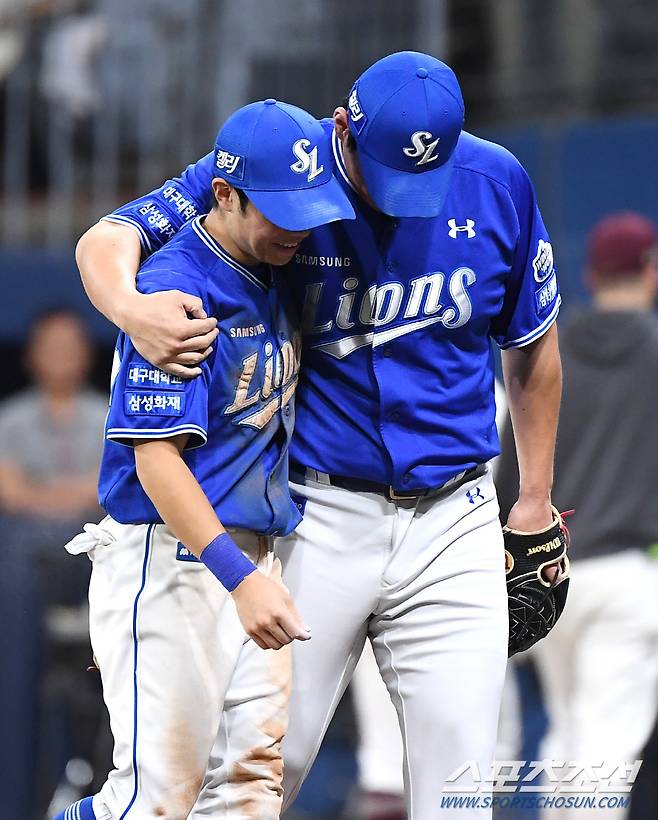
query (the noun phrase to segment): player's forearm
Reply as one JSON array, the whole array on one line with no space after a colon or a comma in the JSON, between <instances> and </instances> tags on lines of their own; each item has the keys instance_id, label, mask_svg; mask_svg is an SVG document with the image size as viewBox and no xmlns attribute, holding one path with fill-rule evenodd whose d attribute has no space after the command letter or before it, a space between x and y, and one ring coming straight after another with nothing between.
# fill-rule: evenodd
<instances>
[{"instance_id":1,"label":"player's forearm","mask_svg":"<svg viewBox=\"0 0 658 820\"><path fill-rule=\"evenodd\" d=\"M191 378L201 374L199 365L211 352L210 346L217 336L216 319L207 317L201 298L174 290L142 295L136 288L136 277L141 258L141 250L138 236L130 226L101 221L88 230L79 241L76 250L76 257L85 289L94 306L112 322L130 336L136 349L147 361L179 377Z\"/></svg>"},{"instance_id":2,"label":"player's forearm","mask_svg":"<svg viewBox=\"0 0 658 820\"><path fill-rule=\"evenodd\" d=\"M556 326L554 325L536 342L524 348L505 350L502 355L506 389L516 446L520 480L519 498L549 499L552 486L555 445L562 385L562 375Z\"/></svg>"},{"instance_id":3,"label":"player's forearm","mask_svg":"<svg viewBox=\"0 0 658 820\"><path fill-rule=\"evenodd\" d=\"M143 488L153 503L165 524L186 547L198 557L204 549L216 536L225 531L201 487L181 457L181 452L173 438L145 442L135 443L135 455L137 474Z\"/></svg>"},{"instance_id":4,"label":"player's forearm","mask_svg":"<svg viewBox=\"0 0 658 820\"><path fill-rule=\"evenodd\" d=\"M125 330L127 308L139 295L136 290L135 281L141 258L141 247L137 233L131 227L103 221L93 226L80 238L76 247L76 259L86 293L94 306L114 324Z\"/></svg>"}]
</instances>

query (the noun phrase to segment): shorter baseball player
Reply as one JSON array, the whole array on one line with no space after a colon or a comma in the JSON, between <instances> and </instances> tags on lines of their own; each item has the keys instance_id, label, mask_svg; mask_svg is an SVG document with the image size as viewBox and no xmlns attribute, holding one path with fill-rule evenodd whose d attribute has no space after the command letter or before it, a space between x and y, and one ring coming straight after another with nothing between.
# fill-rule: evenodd
<instances>
[{"instance_id":1,"label":"shorter baseball player","mask_svg":"<svg viewBox=\"0 0 658 820\"><path fill-rule=\"evenodd\" d=\"M122 332L117 344L98 493L109 516L66 545L71 553L87 552L93 564L89 595L91 641L101 674L114 737L114 767L100 793L71 806L58 816L64 820L121 820L129 818L279 817L282 767L279 745L286 728L290 673L289 642L311 637L280 580L280 566L272 551L272 535L290 533L301 517L288 492L287 448L294 422L293 399L299 368L299 335L288 295L275 267L287 263L313 226L355 215L333 174L329 148L320 125L304 111L271 99L242 108L225 123L216 141L212 212L195 220L141 267L137 284L142 293L181 288L200 298L208 315L217 317L220 335L199 379L184 382L149 365ZM233 764L225 769L229 745Z\"/></svg>"}]
</instances>

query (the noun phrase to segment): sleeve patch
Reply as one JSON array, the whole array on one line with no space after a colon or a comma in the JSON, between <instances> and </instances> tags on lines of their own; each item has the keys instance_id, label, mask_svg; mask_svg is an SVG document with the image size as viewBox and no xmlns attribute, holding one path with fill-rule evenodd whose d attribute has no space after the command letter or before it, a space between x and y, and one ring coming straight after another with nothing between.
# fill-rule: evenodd
<instances>
[{"instance_id":1,"label":"sleeve patch","mask_svg":"<svg viewBox=\"0 0 658 820\"><path fill-rule=\"evenodd\" d=\"M164 392L160 393L125 392L124 397L124 411L127 416L165 416L169 417L182 416L185 411L186 398L185 394Z\"/></svg>"},{"instance_id":2,"label":"sleeve patch","mask_svg":"<svg viewBox=\"0 0 658 820\"><path fill-rule=\"evenodd\" d=\"M548 279L554 272L554 262L553 251L551 243L539 238L536 254L532 262L534 277L537 282L541 283Z\"/></svg>"},{"instance_id":3,"label":"sleeve patch","mask_svg":"<svg viewBox=\"0 0 658 820\"><path fill-rule=\"evenodd\" d=\"M175 184L169 184L162 192L163 198L169 202L186 221L198 215L197 209L191 199L178 189Z\"/></svg>"},{"instance_id":4,"label":"sleeve patch","mask_svg":"<svg viewBox=\"0 0 658 820\"><path fill-rule=\"evenodd\" d=\"M169 374L159 369L135 365L130 367L127 374L126 381L127 386L132 387L144 388L157 387L167 387L169 390L180 391L184 390L184 384L181 378Z\"/></svg>"},{"instance_id":5,"label":"sleeve patch","mask_svg":"<svg viewBox=\"0 0 658 820\"><path fill-rule=\"evenodd\" d=\"M172 225L168 216L158 208L157 204L149 201L140 208L138 213L142 216L146 218L147 225L158 232L161 236L166 237L165 242L172 238L177 233L177 228Z\"/></svg>"},{"instance_id":6,"label":"sleeve patch","mask_svg":"<svg viewBox=\"0 0 658 820\"><path fill-rule=\"evenodd\" d=\"M557 295L557 278L554 272L550 279L543 284L539 289L535 291L535 296L537 313L540 314L546 310L554 301Z\"/></svg>"}]
</instances>

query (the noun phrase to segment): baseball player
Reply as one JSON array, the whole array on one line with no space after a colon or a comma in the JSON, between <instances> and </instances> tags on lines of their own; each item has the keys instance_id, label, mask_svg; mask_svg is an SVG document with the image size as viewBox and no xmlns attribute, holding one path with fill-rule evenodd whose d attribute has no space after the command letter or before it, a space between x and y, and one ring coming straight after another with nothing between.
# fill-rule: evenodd
<instances>
[{"instance_id":1,"label":"baseball player","mask_svg":"<svg viewBox=\"0 0 658 820\"><path fill-rule=\"evenodd\" d=\"M526 172L507 150L462 131L464 111L459 84L450 68L429 55L404 51L376 62L354 83L345 106L322 122L340 181L355 210L356 220L321 227L299 247L287 268L303 314L303 347L296 430L290 450L292 487L304 516L296 530L278 543L287 584L313 630L313 642L295 647L290 727L284 746L286 799L290 803L309 768L366 639L370 641L399 718L403 737L406 802L412 820L432 820L453 813L444 789L457 770L453 789L483 789L462 816L490 817L484 782L491 766L508 645L508 619L503 542L496 495L487 461L497 454L492 341L502 348L508 398L518 446L522 489L507 523L516 532L541 532L556 524L550 498L561 376L555 321L561 304L551 246ZM120 209L91 230L77 248L85 284L96 306L118 323L135 329L143 354L180 372L196 373L215 332L195 299L180 294L145 297L134 293L135 259L163 244L195 212L202 209L213 157L205 157L160 189ZM179 344L181 310L195 312L186 343ZM176 331L165 331L164 315Z\"/></svg>"},{"instance_id":2,"label":"baseball player","mask_svg":"<svg viewBox=\"0 0 658 820\"><path fill-rule=\"evenodd\" d=\"M290 299L277 267L289 261L311 229L328 220L352 218L353 210L335 177L321 126L305 111L270 99L238 110L219 131L209 185L215 202L207 218L197 217L141 267L136 284L142 294L179 287L199 298L208 314L218 317L221 334L198 379L186 382L148 364L123 332L117 344L105 445L99 480L99 496L109 516L66 545L71 553L87 552L93 564L89 595L91 640L101 674L115 742L113 770L99 794L69 807L59 816L65 820L214 816L278 818L282 792L280 742L286 726L290 660L287 644L310 636L280 579L280 567L271 550L272 534L288 534L302 518L289 493L287 450L294 419L292 399L298 381L299 335ZM227 776L223 768L229 746L232 754L231 788L220 796L216 786Z\"/></svg>"}]
</instances>

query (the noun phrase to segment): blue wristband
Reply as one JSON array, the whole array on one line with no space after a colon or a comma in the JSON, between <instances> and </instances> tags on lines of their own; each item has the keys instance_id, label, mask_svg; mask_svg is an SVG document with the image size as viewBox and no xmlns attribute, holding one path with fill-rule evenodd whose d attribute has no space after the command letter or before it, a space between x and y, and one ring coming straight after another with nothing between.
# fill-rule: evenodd
<instances>
[{"instance_id":1,"label":"blue wristband","mask_svg":"<svg viewBox=\"0 0 658 820\"><path fill-rule=\"evenodd\" d=\"M241 582L247 576L257 569L254 563L243 554L235 542L228 533L224 532L219 535L205 547L199 558L217 578L228 591L232 592Z\"/></svg>"}]
</instances>

